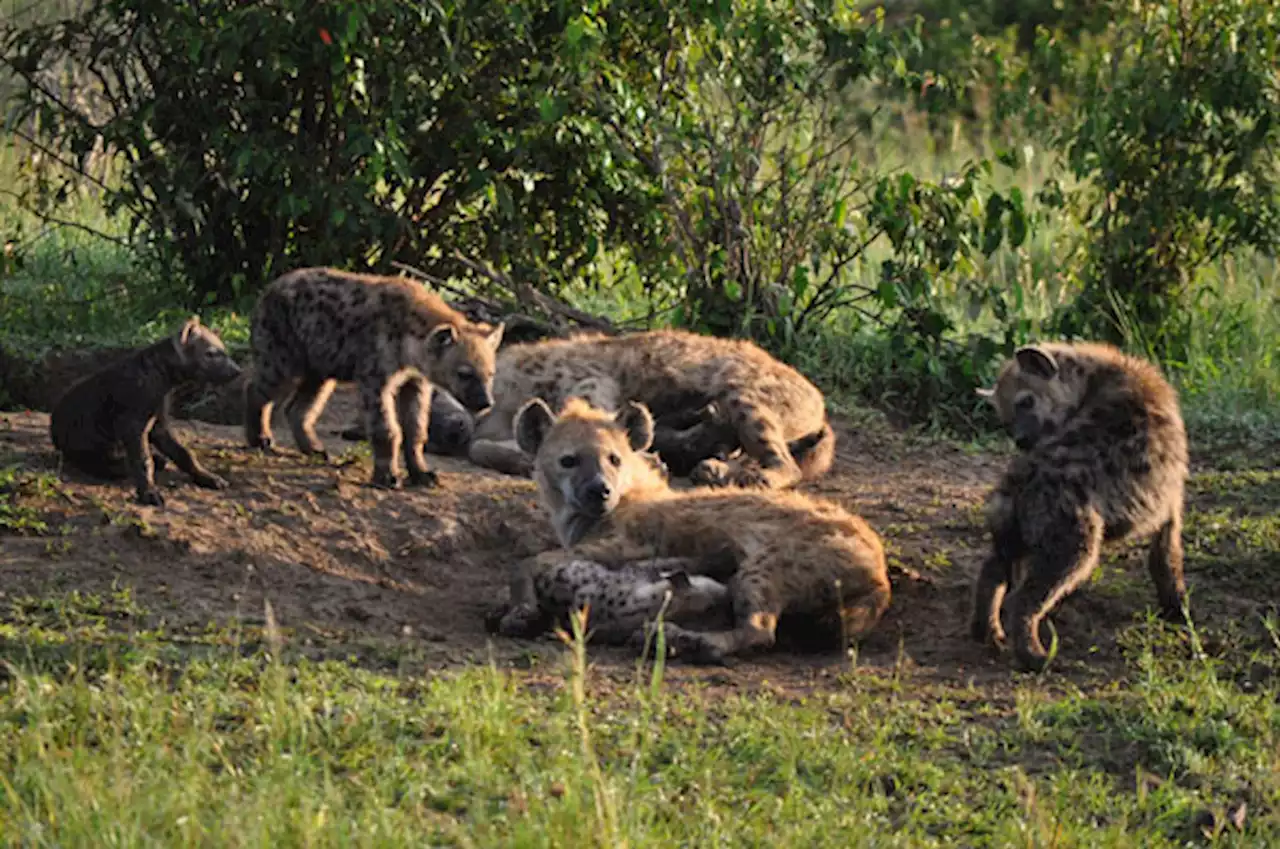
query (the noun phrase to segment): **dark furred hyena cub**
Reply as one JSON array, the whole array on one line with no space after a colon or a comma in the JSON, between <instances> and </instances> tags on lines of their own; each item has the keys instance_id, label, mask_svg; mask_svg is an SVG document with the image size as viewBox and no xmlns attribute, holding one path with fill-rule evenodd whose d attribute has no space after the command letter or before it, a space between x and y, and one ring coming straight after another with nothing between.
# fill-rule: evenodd
<instances>
[{"instance_id":1,"label":"dark furred hyena cub","mask_svg":"<svg viewBox=\"0 0 1280 849\"><path fill-rule=\"evenodd\" d=\"M94 476L110 479L132 476L136 485L138 503L161 506L164 498L154 485L154 467L162 467L167 456L199 486L212 489L224 489L228 482L206 470L170 431L169 406L173 390L188 384L223 384L236 378L241 370L228 355L219 337L193 317L173 336L153 344L73 384L53 408L50 425L52 442L68 463Z\"/></svg>"},{"instance_id":2,"label":"dark furred hyena cub","mask_svg":"<svg viewBox=\"0 0 1280 849\"><path fill-rule=\"evenodd\" d=\"M286 411L297 448L305 454L326 453L313 428L337 381L355 381L374 455L373 485L388 488L400 486L399 457L402 449L410 485L433 486L437 476L426 467L423 450L427 438L432 384L444 387L471 412L491 407L495 355L504 330L474 323L420 285L405 278L357 274L327 268L305 268L286 273L269 285L258 302L250 328L255 371L245 390L245 432L248 445L267 450L273 445L270 423L272 405L287 398Z\"/></svg>"},{"instance_id":3,"label":"dark furred hyena cub","mask_svg":"<svg viewBox=\"0 0 1280 849\"><path fill-rule=\"evenodd\" d=\"M1188 456L1187 441L1176 393L1153 365L1105 345L1055 343L1023 348L1004 366L994 389L978 391L990 399L1021 450L988 500L988 522L993 548L976 582L971 627L973 639L1003 644L1000 604L1017 568L1025 561L1024 576L1010 600L1015 660L1023 669L1042 670L1047 659L1038 634L1041 619L1093 572L1102 542L1153 534L1147 561L1165 619L1183 621L1185 602L1181 529Z\"/></svg>"}]
</instances>

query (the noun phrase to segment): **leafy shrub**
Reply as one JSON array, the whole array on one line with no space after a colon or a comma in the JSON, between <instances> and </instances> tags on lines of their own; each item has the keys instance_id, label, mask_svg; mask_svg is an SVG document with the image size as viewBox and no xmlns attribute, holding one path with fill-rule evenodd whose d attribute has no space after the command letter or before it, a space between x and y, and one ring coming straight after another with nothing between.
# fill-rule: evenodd
<instances>
[{"instance_id":1,"label":"leafy shrub","mask_svg":"<svg viewBox=\"0 0 1280 849\"><path fill-rule=\"evenodd\" d=\"M1075 211L1086 228L1080 297L1056 318L1059 332L1096 334L1119 340L1138 331L1155 347L1165 347L1158 330L1203 267L1244 245L1274 251L1280 225L1279 170L1280 124L1280 9L1265 0L1225 0L1211 3L1163 0L1118 6L1107 52L1085 53L1080 57L1071 119L1055 138L1079 187L1065 193L1051 185L1046 195Z\"/></svg>"},{"instance_id":2,"label":"leafy shrub","mask_svg":"<svg viewBox=\"0 0 1280 849\"><path fill-rule=\"evenodd\" d=\"M573 276L592 256L588 246L610 229L625 234L631 223L626 183L611 172L590 129L560 117L580 111L587 89L556 62L562 46L573 40L575 16L570 5L550 2L414 4L391 0L250 0L198 0L90 0L72 17L4 31L5 61L27 82L11 111L11 125L36 120L40 146L56 155L38 160L28 188L31 202L47 207L63 199L82 175L78 164L97 147L116 152L123 159L122 180L105 187L109 210L126 212L149 257L169 274L186 276L195 302L229 302L292 265L328 263L386 268L393 259L427 266L447 262L455 249L554 279ZM57 83L69 67L87 87L69 98Z\"/></svg>"}]
</instances>

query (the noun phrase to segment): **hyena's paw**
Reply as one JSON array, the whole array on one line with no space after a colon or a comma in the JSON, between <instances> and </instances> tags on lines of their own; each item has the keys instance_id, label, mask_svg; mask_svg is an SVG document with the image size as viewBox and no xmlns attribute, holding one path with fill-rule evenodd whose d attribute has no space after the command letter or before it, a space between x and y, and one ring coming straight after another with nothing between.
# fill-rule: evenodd
<instances>
[{"instance_id":1,"label":"hyena's paw","mask_svg":"<svg viewBox=\"0 0 1280 849\"><path fill-rule=\"evenodd\" d=\"M260 451L265 454L275 454L275 439L269 434L265 434L260 436L246 440L248 447L251 449Z\"/></svg>"},{"instance_id":2,"label":"hyena's paw","mask_svg":"<svg viewBox=\"0 0 1280 849\"><path fill-rule=\"evenodd\" d=\"M163 496L157 488L153 488L144 489L137 491L136 500L138 504L146 506L163 507L165 502Z\"/></svg>"},{"instance_id":3,"label":"hyena's paw","mask_svg":"<svg viewBox=\"0 0 1280 849\"><path fill-rule=\"evenodd\" d=\"M663 630L666 649L669 656L674 656L690 664L703 665L727 665L727 659L723 652L707 634L688 630L680 626L664 622ZM656 647L656 628L649 626L654 630L653 642Z\"/></svg>"},{"instance_id":4,"label":"hyena's paw","mask_svg":"<svg viewBox=\"0 0 1280 849\"><path fill-rule=\"evenodd\" d=\"M206 489L215 490L220 490L227 489L229 485L228 481L218 475L205 471L201 471L192 475L193 482L198 486Z\"/></svg>"},{"instance_id":5,"label":"hyena's paw","mask_svg":"<svg viewBox=\"0 0 1280 849\"><path fill-rule=\"evenodd\" d=\"M499 635L512 638L533 638L544 632L547 624L546 619L540 610L534 606L521 605L509 608L499 615L490 614L496 619L496 625L493 629Z\"/></svg>"},{"instance_id":6,"label":"hyena's paw","mask_svg":"<svg viewBox=\"0 0 1280 849\"><path fill-rule=\"evenodd\" d=\"M969 630L970 639L976 643L1003 650L1006 644L1006 636L999 622L992 622L979 618L975 618L970 621Z\"/></svg>"},{"instance_id":7,"label":"hyena's paw","mask_svg":"<svg viewBox=\"0 0 1280 849\"><path fill-rule=\"evenodd\" d=\"M371 479L371 484L374 488L390 490L397 490L401 488L402 484L397 475L389 469L375 469Z\"/></svg>"},{"instance_id":8,"label":"hyena's paw","mask_svg":"<svg viewBox=\"0 0 1280 849\"><path fill-rule=\"evenodd\" d=\"M433 470L422 470L418 471L410 470L406 482L406 486L414 488L435 488L439 486L440 482L438 474Z\"/></svg>"},{"instance_id":9,"label":"hyena's paw","mask_svg":"<svg viewBox=\"0 0 1280 849\"><path fill-rule=\"evenodd\" d=\"M735 470L729 477L729 483L736 487L748 489L767 489L771 487L770 481L761 468L753 464L746 464Z\"/></svg>"},{"instance_id":10,"label":"hyena's paw","mask_svg":"<svg viewBox=\"0 0 1280 849\"><path fill-rule=\"evenodd\" d=\"M729 464L723 461L714 459L705 459L698 463L688 477L690 482L694 486L717 487L727 486L730 482L731 472Z\"/></svg>"}]
</instances>

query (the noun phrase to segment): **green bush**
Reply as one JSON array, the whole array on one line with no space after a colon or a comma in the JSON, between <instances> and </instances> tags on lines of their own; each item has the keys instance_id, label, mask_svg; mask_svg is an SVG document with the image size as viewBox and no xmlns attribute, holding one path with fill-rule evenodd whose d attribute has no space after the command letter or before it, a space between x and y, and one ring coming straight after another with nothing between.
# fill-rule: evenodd
<instances>
[{"instance_id":1,"label":"green bush","mask_svg":"<svg viewBox=\"0 0 1280 849\"><path fill-rule=\"evenodd\" d=\"M1061 333L1098 335L1117 341L1140 334L1150 346L1167 350L1169 341L1160 332L1200 272L1210 263L1246 245L1274 252L1280 221L1280 195L1277 184L1280 143L1280 10L1268 0L1226 0L1210 3L1164 0L1117 7L1108 49L1079 55L1071 118L1054 139L1078 184L1070 193L1051 185L1046 198L1072 208L1087 231L1079 277L1083 293L1056 318Z\"/></svg>"},{"instance_id":2,"label":"green bush","mask_svg":"<svg viewBox=\"0 0 1280 849\"><path fill-rule=\"evenodd\" d=\"M4 31L3 57L26 83L10 114L11 125L36 119L42 145L59 156L38 160L27 188L29 202L47 207L64 199L81 175L75 166L99 143L123 158L122 179L105 187L108 209L125 212L146 255L163 272L189 280L192 304L229 302L291 266L322 263L387 268L393 259L428 266L448 263L455 248L527 274L561 280L575 275L605 231L627 236L636 223L627 184L611 167L592 128L568 117L584 111L588 86L557 60L580 32L572 6L554 2L419 4L382 0L243 2L239 0L89 0L74 17ZM68 66L92 86L74 99L60 92L56 81Z\"/></svg>"}]
</instances>

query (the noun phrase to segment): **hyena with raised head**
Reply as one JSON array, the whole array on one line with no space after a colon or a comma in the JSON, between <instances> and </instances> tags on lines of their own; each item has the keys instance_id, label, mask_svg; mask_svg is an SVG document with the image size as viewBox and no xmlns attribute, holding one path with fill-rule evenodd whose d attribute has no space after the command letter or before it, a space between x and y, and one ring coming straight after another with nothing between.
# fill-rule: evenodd
<instances>
[{"instance_id":1,"label":"hyena with raised head","mask_svg":"<svg viewBox=\"0 0 1280 849\"><path fill-rule=\"evenodd\" d=\"M422 450L427 436L432 385L443 386L469 410L482 411L491 405L495 355L504 330L473 323L433 293L405 278L351 273L329 268L305 268L286 273L271 283L261 296L252 319L251 340L255 369L245 393L245 434L248 445L268 450L273 446L270 421L273 404L283 401L296 445L304 454L323 454L325 450L313 427L337 381L355 382L374 455L373 485L389 489L400 486L399 456L402 450L410 486L433 486L437 475L427 468Z\"/></svg>"},{"instance_id":2,"label":"hyena with raised head","mask_svg":"<svg viewBox=\"0 0 1280 849\"><path fill-rule=\"evenodd\" d=\"M222 385L238 377L241 372L217 335L193 316L172 336L158 341L74 383L54 406L50 419L51 441L69 464L94 476L109 479L131 476L135 481L137 502L160 507L165 502L154 481L154 470L164 467L167 456L201 488L224 489L228 482L204 468L170 430L170 406L173 393L181 387L202 384Z\"/></svg>"},{"instance_id":3,"label":"hyena with raised head","mask_svg":"<svg viewBox=\"0 0 1280 849\"><path fill-rule=\"evenodd\" d=\"M515 419L518 443L535 457L534 474L542 503L566 552L547 552L523 564L524 574L514 576L510 606L499 630L518 634L531 615L537 616L536 585L538 574L573 558L614 568L642 563L654 557L688 558L687 572L728 583L735 627L727 631L692 631L676 625L667 626L668 644L676 654L698 662L721 662L726 656L774 646L779 617L787 614L811 628L847 638L862 637L876 625L890 602L891 590L881 540L864 521L835 504L791 490L727 489L672 490L663 474L641 455L653 439L653 420L645 406L629 401L616 413L604 412L572 397L557 418L540 398L527 402Z\"/></svg>"},{"instance_id":4,"label":"hyena with raised head","mask_svg":"<svg viewBox=\"0 0 1280 849\"><path fill-rule=\"evenodd\" d=\"M1000 605L1017 569L1025 563L1024 575L1010 599L1015 661L1022 668L1039 671L1047 661L1039 635L1039 624L1060 600L1085 581L1096 566L1102 542L1151 534L1147 563L1164 617L1181 622L1185 606L1181 528L1189 449L1176 393L1152 364L1100 343L1053 343L1021 348L1003 367L994 389L978 390L993 403L1020 451L987 501L987 521L993 547L975 583L971 630L974 640L1004 644Z\"/></svg>"}]
</instances>

